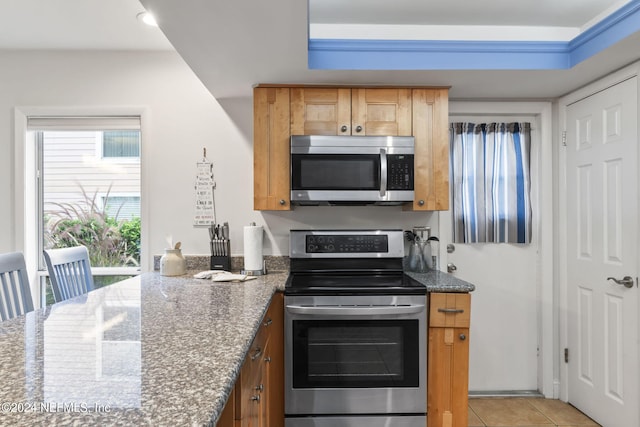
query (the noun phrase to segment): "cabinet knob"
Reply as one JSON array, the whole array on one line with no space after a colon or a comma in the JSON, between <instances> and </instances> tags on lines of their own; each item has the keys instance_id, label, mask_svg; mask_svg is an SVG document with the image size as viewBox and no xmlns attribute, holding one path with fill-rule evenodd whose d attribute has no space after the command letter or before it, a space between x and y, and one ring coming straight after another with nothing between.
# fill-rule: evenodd
<instances>
[{"instance_id":1,"label":"cabinet knob","mask_svg":"<svg viewBox=\"0 0 640 427\"><path fill-rule=\"evenodd\" d=\"M251 396L251 401L253 401L257 403L261 402L260 401L260 395L253 395L255 396Z\"/></svg>"},{"instance_id":2,"label":"cabinet knob","mask_svg":"<svg viewBox=\"0 0 640 427\"><path fill-rule=\"evenodd\" d=\"M423 206L425 204L424 199L423 201L422 199L418 201L418 205Z\"/></svg>"},{"instance_id":3,"label":"cabinet knob","mask_svg":"<svg viewBox=\"0 0 640 427\"><path fill-rule=\"evenodd\" d=\"M265 357L264 361L267 363L270 363L272 360L270 356L266 356L268 357Z\"/></svg>"},{"instance_id":4,"label":"cabinet knob","mask_svg":"<svg viewBox=\"0 0 640 427\"><path fill-rule=\"evenodd\" d=\"M262 324L266 327L270 326L272 323L273 322L271 318L267 318L267 320Z\"/></svg>"},{"instance_id":5,"label":"cabinet knob","mask_svg":"<svg viewBox=\"0 0 640 427\"><path fill-rule=\"evenodd\" d=\"M348 128L346 125L344 125L340 128L341 132L347 132Z\"/></svg>"},{"instance_id":6,"label":"cabinet knob","mask_svg":"<svg viewBox=\"0 0 640 427\"><path fill-rule=\"evenodd\" d=\"M460 340L464 341L465 339L466 341L466 335L464 334L460 334L459 336Z\"/></svg>"},{"instance_id":7,"label":"cabinet knob","mask_svg":"<svg viewBox=\"0 0 640 427\"><path fill-rule=\"evenodd\" d=\"M264 386L265 385L261 384L255 387L256 392L257 391L262 392L264 390Z\"/></svg>"},{"instance_id":8,"label":"cabinet knob","mask_svg":"<svg viewBox=\"0 0 640 427\"><path fill-rule=\"evenodd\" d=\"M280 199L279 202L279 204L284 206L286 202L285 201L284 199Z\"/></svg>"},{"instance_id":9,"label":"cabinet knob","mask_svg":"<svg viewBox=\"0 0 640 427\"><path fill-rule=\"evenodd\" d=\"M356 128L356 132L358 132L358 133L362 131L363 130L362 126L359 126L359 124Z\"/></svg>"}]
</instances>

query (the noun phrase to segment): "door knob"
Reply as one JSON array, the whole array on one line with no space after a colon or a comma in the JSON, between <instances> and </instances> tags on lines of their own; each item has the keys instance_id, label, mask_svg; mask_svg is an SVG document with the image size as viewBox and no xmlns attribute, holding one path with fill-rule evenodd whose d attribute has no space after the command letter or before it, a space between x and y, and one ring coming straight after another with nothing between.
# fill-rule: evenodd
<instances>
[{"instance_id":1,"label":"door knob","mask_svg":"<svg viewBox=\"0 0 640 427\"><path fill-rule=\"evenodd\" d=\"M612 280L617 284L625 286L627 288L632 288L634 283L634 279L630 276L626 276L622 278L624 279L617 279L613 277L608 277L607 280Z\"/></svg>"},{"instance_id":2,"label":"door knob","mask_svg":"<svg viewBox=\"0 0 640 427\"><path fill-rule=\"evenodd\" d=\"M452 273L456 271L457 270L457 266L456 265L452 263L448 263L447 266L447 271L448 273Z\"/></svg>"}]
</instances>

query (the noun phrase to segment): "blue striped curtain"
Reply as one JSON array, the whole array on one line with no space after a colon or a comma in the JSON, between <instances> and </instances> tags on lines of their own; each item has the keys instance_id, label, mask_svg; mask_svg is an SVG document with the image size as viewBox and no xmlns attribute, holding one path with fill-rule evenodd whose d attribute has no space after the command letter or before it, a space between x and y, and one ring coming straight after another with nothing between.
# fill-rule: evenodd
<instances>
[{"instance_id":1,"label":"blue striped curtain","mask_svg":"<svg viewBox=\"0 0 640 427\"><path fill-rule=\"evenodd\" d=\"M453 236L455 242L460 243L493 242L516 243L529 243L531 239L530 164L531 131L529 123L489 123L485 124L463 123L451 123L450 128L450 152L452 192Z\"/></svg>"}]
</instances>

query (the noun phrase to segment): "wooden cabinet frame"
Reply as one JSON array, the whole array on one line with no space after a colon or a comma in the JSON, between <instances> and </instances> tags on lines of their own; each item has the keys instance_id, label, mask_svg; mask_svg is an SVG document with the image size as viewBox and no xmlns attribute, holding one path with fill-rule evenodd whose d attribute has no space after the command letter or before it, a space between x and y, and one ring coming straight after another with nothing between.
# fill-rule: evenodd
<instances>
[{"instance_id":1,"label":"wooden cabinet frame","mask_svg":"<svg viewBox=\"0 0 640 427\"><path fill-rule=\"evenodd\" d=\"M449 209L449 147L448 124L448 88L363 87L290 86L260 85L254 88L254 210L290 210L290 136L308 134L327 135L412 135L415 139L415 174L414 179L415 201L405 205L403 209L428 211Z\"/></svg>"},{"instance_id":2,"label":"wooden cabinet frame","mask_svg":"<svg viewBox=\"0 0 640 427\"><path fill-rule=\"evenodd\" d=\"M243 364L240 374L216 425L218 427L280 427L284 425L284 317L283 292L276 292L264 317Z\"/></svg>"},{"instance_id":3,"label":"wooden cabinet frame","mask_svg":"<svg viewBox=\"0 0 640 427\"><path fill-rule=\"evenodd\" d=\"M427 425L442 427L466 427L468 420L468 377L469 355L470 299L470 293L431 293L430 298L429 332L428 343Z\"/></svg>"}]
</instances>

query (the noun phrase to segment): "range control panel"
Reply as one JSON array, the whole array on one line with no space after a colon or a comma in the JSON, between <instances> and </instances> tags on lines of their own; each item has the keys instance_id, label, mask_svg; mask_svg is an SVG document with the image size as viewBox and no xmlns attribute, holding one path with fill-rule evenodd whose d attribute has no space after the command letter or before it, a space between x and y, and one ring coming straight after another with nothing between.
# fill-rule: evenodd
<instances>
[{"instance_id":1,"label":"range control panel","mask_svg":"<svg viewBox=\"0 0 640 427\"><path fill-rule=\"evenodd\" d=\"M332 234L328 235L306 235L306 253L312 254L313 253L387 253L389 248L387 235L341 235Z\"/></svg>"}]
</instances>

